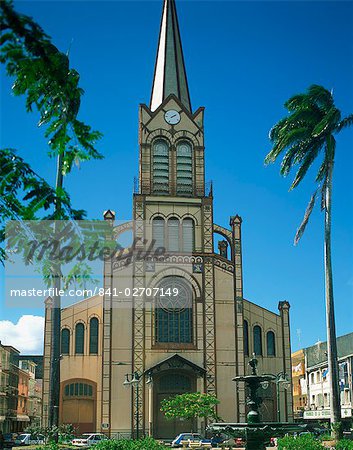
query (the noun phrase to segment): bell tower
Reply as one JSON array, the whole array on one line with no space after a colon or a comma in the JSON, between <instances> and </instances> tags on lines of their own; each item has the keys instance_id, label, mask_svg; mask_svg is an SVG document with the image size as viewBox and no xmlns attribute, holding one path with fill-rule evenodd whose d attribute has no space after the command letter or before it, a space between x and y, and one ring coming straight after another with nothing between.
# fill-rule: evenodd
<instances>
[{"instance_id":1,"label":"bell tower","mask_svg":"<svg viewBox=\"0 0 353 450\"><path fill-rule=\"evenodd\" d=\"M200 108L193 113L190 98L176 9L175 0L165 0L163 9L151 97L150 106L140 104L139 119L139 139L140 151L139 184L140 194L164 197L166 196L191 198L205 196L204 167L204 147L203 118L204 108Z\"/></svg>"}]
</instances>

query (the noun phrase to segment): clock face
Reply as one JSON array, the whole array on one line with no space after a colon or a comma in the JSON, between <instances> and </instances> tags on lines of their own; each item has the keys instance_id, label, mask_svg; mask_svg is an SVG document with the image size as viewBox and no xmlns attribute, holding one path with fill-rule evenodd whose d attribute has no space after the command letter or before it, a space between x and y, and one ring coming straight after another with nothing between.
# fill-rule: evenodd
<instances>
[{"instance_id":1,"label":"clock face","mask_svg":"<svg viewBox=\"0 0 353 450\"><path fill-rule=\"evenodd\" d=\"M174 110L168 110L165 114L165 121L169 124L174 125L180 122L180 115L178 111Z\"/></svg>"}]
</instances>

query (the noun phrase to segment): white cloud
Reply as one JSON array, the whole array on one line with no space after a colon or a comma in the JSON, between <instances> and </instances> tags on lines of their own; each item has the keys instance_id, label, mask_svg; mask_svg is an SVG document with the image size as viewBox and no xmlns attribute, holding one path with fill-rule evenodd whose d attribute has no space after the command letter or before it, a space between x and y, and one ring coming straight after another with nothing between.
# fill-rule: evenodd
<instances>
[{"instance_id":1,"label":"white cloud","mask_svg":"<svg viewBox=\"0 0 353 450\"><path fill-rule=\"evenodd\" d=\"M0 342L5 345L10 345L18 349L22 354L42 354L43 350L44 330L44 317L31 315L22 315L16 324L7 320L0 321Z\"/></svg>"}]
</instances>

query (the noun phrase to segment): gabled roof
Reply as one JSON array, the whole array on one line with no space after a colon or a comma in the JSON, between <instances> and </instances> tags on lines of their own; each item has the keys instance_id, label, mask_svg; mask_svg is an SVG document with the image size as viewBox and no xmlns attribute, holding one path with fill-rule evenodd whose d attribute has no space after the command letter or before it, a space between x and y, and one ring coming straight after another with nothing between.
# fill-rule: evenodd
<instances>
[{"instance_id":1,"label":"gabled roof","mask_svg":"<svg viewBox=\"0 0 353 450\"><path fill-rule=\"evenodd\" d=\"M159 39L152 90L150 107L151 111L155 111L170 94L174 94L186 108L191 113L191 105L184 60L181 41L175 2L175 0L164 0Z\"/></svg>"},{"instance_id":2,"label":"gabled roof","mask_svg":"<svg viewBox=\"0 0 353 450\"><path fill-rule=\"evenodd\" d=\"M205 369L190 361L183 357L178 354L174 354L146 370L145 373L153 373L158 372L163 370L174 369L183 369L188 368L195 372L197 372L200 376L206 373Z\"/></svg>"}]
</instances>

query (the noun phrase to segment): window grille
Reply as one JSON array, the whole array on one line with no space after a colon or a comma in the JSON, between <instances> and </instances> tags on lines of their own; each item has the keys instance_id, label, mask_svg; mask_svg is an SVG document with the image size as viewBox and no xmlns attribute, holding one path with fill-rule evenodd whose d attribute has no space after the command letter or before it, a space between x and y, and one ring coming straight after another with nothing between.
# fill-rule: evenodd
<instances>
[{"instance_id":1,"label":"window grille","mask_svg":"<svg viewBox=\"0 0 353 450\"><path fill-rule=\"evenodd\" d=\"M155 312L155 330L156 342L161 343L193 343L193 322L192 299L192 294L191 287L180 277L166 277L159 286L159 294L156 299ZM173 294L173 288L178 293L175 297ZM170 289L171 295L167 295Z\"/></svg>"},{"instance_id":2,"label":"window grille","mask_svg":"<svg viewBox=\"0 0 353 450\"><path fill-rule=\"evenodd\" d=\"M153 192L156 194L169 194L169 151L168 146L166 142L162 140L156 140L153 145Z\"/></svg>"},{"instance_id":3,"label":"window grille","mask_svg":"<svg viewBox=\"0 0 353 450\"><path fill-rule=\"evenodd\" d=\"M178 252L179 250L179 220L175 218L170 218L168 221L168 250L172 252Z\"/></svg>"},{"instance_id":4,"label":"window grille","mask_svg":"<svg viewBox=\"0 0 353 450\"><path fill-rule=\"evenodd\" d=\"M155 245L155 248L163 247L164 249L165 245L165 221L162 217L157 217L153 219L152 226L152 238L155 242L154 247Z\"/></svg>"},{"instance_id":5,"label":"window grille","mask_svg":"<svg viewBox=\"0 0 353 450\"><path fill-rule=\"evenodd\" d=\"M193 188L192 165L192 150L191 145L187 142L180 142L177 147L177 194L180 195L190 196L193 192Z\"/></svg>"},{"instance_id":6,"label":"window grille","mask_svg":"<svg viewBox=\"0 0 353 450\"><path fill-rule=\"evenodd\" d=\"M187 218L183 220L182 225L182 233L183 251L191 253L194 249L194 221L191 219Z\"/></svg>"},{"instance_id":7,"label":"window grille","mask_svg":"<svg viewBox=\"0 0 353 450\"><path fill-rule=\"evenodd\" d=\"M79 396L88 397L92 397L93 395L93 386L86 383L72 383L66 385L64 391L65 396L74 396L78 397Z\"/></svg>"}]
</instances>

